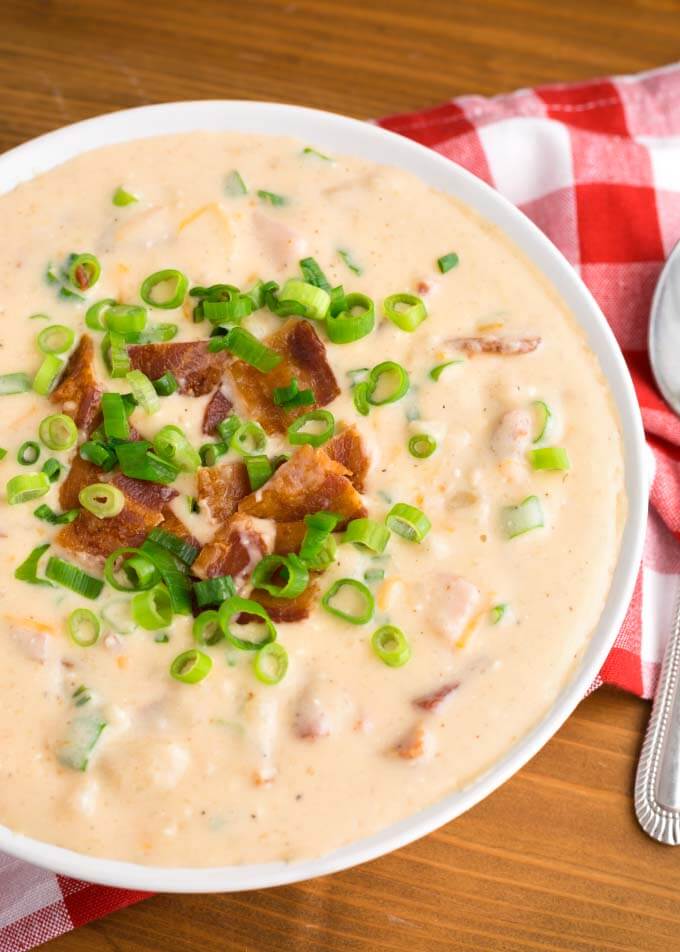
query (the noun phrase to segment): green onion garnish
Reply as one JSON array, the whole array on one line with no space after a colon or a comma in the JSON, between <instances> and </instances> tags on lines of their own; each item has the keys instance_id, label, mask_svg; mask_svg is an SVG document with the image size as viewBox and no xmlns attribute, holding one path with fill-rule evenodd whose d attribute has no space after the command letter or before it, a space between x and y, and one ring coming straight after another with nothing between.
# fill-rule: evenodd
<instances>
[{"instance_id":1,"label":"green onion garnish","mask_svg":"<svg viewBox=\"0 0 680 952\"><path fill-rule=\"evenodd\" d=\"M31 389L32 385L31 380L27 374L21 372L17 373L9 373L0 375L0 395L10 395L27 392Z\"/></svg>"},{"instance_id":2,"label":"green onion garnish","mask_svg":"<svg viewBox=\"0 0 680 952\"><path fill-rule=\"evenodd\" d=\"M366 416L370 410L370 406L368 400L369 385L365 380L354 385L353 390L353 402L356 409L360 414Z\"/></svg>"},{"instance_id":3,"label":"green onion garnish","mask_svg":"<svg viewBox=\"0 0 680 952\"><path fill-rule=\"evenodd\" d=\"M416 507L403 503L396 503L386 516L385 523L388 528L409 541L420 543L431 529L431 522L423 512Z\"/></svg>"},{"instance_id":4,"label":"green onion garnish","mask_svg":"<svg viewBox=\"0 0 680 952\"><path fill-rule=\"evenodd\" d=\"M129 592L149 589L160 581L160 574L153 563L145 555L139 548L122 547L117 549L108 556L104 565L104 576L108 584L118 591Z\"/></svg>"},{"instance_id":5,"label":"green onion garnish","mask_svg":"<svg viewBox=\"0 0 680 952\"><path fill-rule=\"evenodd\" d=\"M442 274L446 273L450 270L457 266L459 262L459 258L458 254L452 252L438 258L437 262L439 269Z\"/></svg>"},{"instance_id":6,"label":"green onion garnish","mask_svg":"<svg viewBox=\"0 0 680 952\"><path fill-rule=\"evenodd\" d=\"M186 575L186 566L180 564L175 557L162 546L147 538L140 548L142 555L151 561L159 571L162 579L168 590L173 610L176 614L191 614L191 585Z\"/></svg>"},{"instance_id":7,"label":"green onion garnish","mask_svg":"<svg viewBox=\"0 0 680 952\"><path fill-rule=\"evenodd\" d=\"M538 470L548 470L565 471L570 469L570 460L566 449L559 447L544 447L531 450L527 453L533 469Z\"/></svg>"},{"instance_id":8,"label":"green onion garnish","mask_svg":"<svg viewBox=\"0 0 680 952\"><path fill-rule=\"evenodd\" d=\"M131 388L132 393L136 403L144 409L148 415L157 412L160 408L160 403L158 395L152 383L146 375L141 370L131 370L126 374L126 378Z\"/></svg>"},{"instance_id":9,"label":"green onion garnish","mask_svg":"<svg viewBox=\"0 0 680 952\"><path fill-rule=\"evenodd\" d=\"M386 361L377 365L370 372L366 384L366 399L369 404L376 406L386 405L400 400L409 390L410 383L407 371L399 364L393 361ZM385 381L393 380L391 389L387 386L387 393L383 395L378 395L379 390L382 394L385 389Z\"/></svg>"},{"instance_id":10,"label":"green onion garnish","mask_svg":"<svg viewBox=\"0 0 680 952\"><path fill-rule=\"evenodd\" d=\"M304 592L309 583L309 574L308 569L304 562L295 554L284 555L268 555L257 564L252 574L251 581L254 588L263 590L272 596L287 599L292 599Z\"/></svg>"},{"instance_id":11,"label":"green onion garnish","mask_svg":"<svg viewBox=\"0 0 680 952\"><path fill-rule=\"evenodd\" d=\"M44 463L42 467L42 471L52 483L57 481L61 473L62 466L55 458L48 458Z\"/></svg>"},{"instance_id":12,"label":"green onion garnish","mask_svg":"<svg viewBox=\"0 0 680 952\"><path fill-rule=\"evenodd\" d=\"M93 463L105 471L110 471L117 464L117 458L113 449L96 440L89 440L82 444L79 449L79 456L84 460Z\"/></svg>"},{"instance_id":13,"label":"green onion garnish","mask_svg":"<svg viewBox=\"0 0 680 952\"><path fill-rule=\"evenodd\" d=\"M101 630L101 624L95 613L86 608L78 608L71 612L67 620L67 626L69 635L72 641L79 647L91 647L98 641Z\"/></svg>"},{"instance_id":14,"label":"green onion garnish","mask_svg":"<svg viewBox=\"0 0 680 952\"><path fill-rule=\"evenodd\" d=\"M125 405L121 395L117 393L103 393L101 400L101 406L104 423L104 429L107 439L129 440L130 429Z\"/></svg>"},{"instance_id":15,"label":"green onion garnish","mask_svg":"<svg viewBox=\"0 0 680 952\"><path fill-rule=\"evenodd\" d=\"M291 381L287 386L274 388L272 395L274 403L287 409L291 409L303 406L308 406L314 404L315 398L313 391L310 389L299 390L299 386L295 377Z\"/></svg>"},{"instance_id":16,"label":"green onion garnish","mask_svg":"<svg viewBox=\"0 0 680 952\"><path fill-rule=\"evenodd\" d=\"M359 276L363 273L363 268L355 263L349 251L342 249L338 249L338 254L348 268L354 273Z\"/></svg>"},{"instance_id":17,"label":"green onion garnish","mask_svg":"<svg viewBox=\"0 0 680 952\"><path fill-rule=\"evenodd\" d=\"M3 448L0 448L0 461L4 459L7 455L7 450Z\"/></svg>"},{"instance_id":18,"label":"green onion garnish","mask_svg":"<svg viewBox=\"0 0 680 952\"><path fill-rule=\"evenodd\" d=\"M51 319L49 315L42 313L34 313L28 317L29 320L33 320L38 319L50 321Z\"/></svg>"},{"instance_id":19,"label":"green onion garnish","mask_svg":"<svg viewBox=\"0 0 680 952\"><path fill-rule=\"evenodd\" d=\"M382 581L385 575L385 570L380 568L374 568L368 569L364 572L364 579L369 582L373 582Z\"/></svg>"},{"instance_id":20,"label":"green onion garnish","mask_svg":"<svg viewBox=\"0 0 680 952\"><path fill-rule=\"evenodd\" d=\"M404 331L412 332L428 317L424 302L416 295L405 293L401 293L390 296L383 301L384 314L397 326Z\"/></svg>"},{"instance_id":21,"label":"green onion garnish","mask_svg":"<svg viewBox=\"0 0 680 952\"><path fill-rule=\"evenodd\" d=\"M493 607L490 612L491 625L495 625L501 622L507 611L508 607L507 603L501 603L494 606Z\"/></svg>"},{"instance_id":22,"label":"green onion garnish","mask_svg":"<svg viewBox=\"0 0 680 952\"><path fill-rule=\"evenodd\" d=\"M294 445L308 444L314 447L319 447L329 440L333 436L335 429L335 419L330 411L318 409L310 411L301 415L288 427L287 433L289 442ZM322 424L322 428L311 431L304 431L305 426L310 425Z\"/></svg>"},{"instance_id":23,"label":"green onion garnish","mask_svg":"<svg viewBox=\"0 0 680 952\"><path fill-rule=\"evenodd\" d=\"M265 608L256 601L233 595L224 601L220 607L218 612L220 624L226 638L233 646L242 650L258 650L263 646L276 640L277 631ZM242 638L232 630L232 619L242 613L260 620L264 626L263 636L258 642Z\"/></svg>"},{"instance_id":24,"label":"green onion garnish","mask_svg":"<svg viewBox=\"0 0 680 952\"><path fill-rule=\"evenodd\" d=\"M408 446L409 453L414 457L418 459L426 459L434 453L437 447L437 442L430 434L421 433L413 436L409 439Z\"/></svg>"},{"instance_id":25,"label":"green onion garnish","mask_svg":"<svg viewBox=\"0 0 680 952\"><path fill-rule=\"evenodd\" d=\"M72 418L63 413L50 415L42 420L39 426L39 437L45 446L54 451L63 451L71 448L77 442L78 432L76 425Z\"/></svg>"},{"instance_id":26,"label":"green onion garnish","mask_svg":"<svg viewBox=\"0 0 680 952\"><path fill-rule=\"evenodd\" d=\"M191 543L159 527L155 527L149 534L148 539L160 545L166 549L188 566L192 565L198 556L200 549L195 546Z\"/></svg>"},{"instance_id":27,"label":"green onion garnish","mask_svg":"<svg viewBox=\"0 0 680 952\"><path fill-rule=\"evenodd\" d=\"M161 377L151 382L157 394L164 397L170 395L178 390L178 381L172 372L166 371Z\"/></svg>"},{"instance_id":28,"label":"green onion garnish","mask_svg":"<svg viewBox=\"0 0 680 952\"><path fill-rule=\"evenodd\" d=\"M101 314L101 321L108 330L124 336L142 332L147 324L147 309L138 305L130 305L113 303L102 309L103 301L94 306L101 309L96 313Z\"/></svg>"},{"instance_id":29,"label":"green onion garnish","mask_svg":"<svg viewBox=\"0 0 680 952\"><path fill-rule=\"evenodd\" d=\"M279 299L280 303L284 304L291 301L304 307L304 316L316 320L324 320L328 311L330 303L330 293L322 287L297 279L288 279L280 292Z\"/></svg>"},{"instance_id":30,"label":"green onion garnish","mask_svg":"<svg viewBox=\"0 0 680 952\"><path fill-rule=\"evenodd\" d=\"M153 444L155 451L161 459L171 464L179 470L186 472L194 472L198 469L202 462L200 454L191 446L185 433L180 427L171 424L163 427L154 437Z\"/></svg>"},{"instance_id":31,"label":"green onion garnish","mask_svg":"<svg viewBox=\"0 0 680 952\"><path fill-rule=\"evenodd\" d=\"M53 354L47 354L44 358L34 378L32 386L34 391L42 396L46 396L50 393L57 381L64 366L64 362L60 358Z\"/></svg>"},{"instance_id":32,"label":"green onion garnish","mask_svg":"<svg viewBox=\"0 0 680 952\"><path fill-rule=\"evenodd\" d=\"M260 424L254 421L247 421L240 424L231 437L230 444L231 449L243 456L259 455L266 445L267 439L266 434Z\"/></svg>"},{"instance_id":33,"label":"green onion garnish","mask_svg":"<svg viewBox=\"0 0 680 952\"><path fill-rule=\"evenodd\" d=\"M147 630L156 630L166 627L171 623L173 613L169 594L167 588L161 583L152 588L136 593L133 597L131 603L131 613L136 624Z\"/></svg>"},{"instance_id":34,"label":"green onion garnish","mask_svg":"<svg viewBox=\"0 0 680 952\"><path fill-rule=\"evenodd\" d=\"M60 354L69 350L72 346L74 341L75 335L73 330L63 325L52 325L42 330L36 338L39 351L44 354Z\"/></svg>"},{"instance_id":35,"label":"green onion garnish","mask_svg":"<svg viewBox=\"0 0 680 952\"><path fill-rule=\"evenodd\" d=\"M321 603L327 612L343 620L355 625L365 624L372 619L375 607L374 598L369 589L361 582L351 578L342 578L335 581L322 598ZM351 589L353 594L357 593L362 604L360 608L353 612L343 610L332 604L332 600L341 593L345 589Z\"/></svg>"},{"instance_id":36,"label":"green onion garnish","mask_svg":"<svg viewBox=\"0 0 680 952\"><path fill-rule=\"evenodd\" d=\"M9 480L6 487L7 500L10 505L14 505L33 500L42 496L49 492L51 483L49 477L43 472L24 475L17 475Z\"/></svg>"},{"instance_id":37,"label":"green onion garnish","mask_svg":"<svg viewBox=\"0 0 680 952\"><path fill-rule=\"evenodd\" d=\"M250 455L245 458L245 463L251 489L254 492L267 482L273 473L273 468L269 459L264 455Z\"/></svg>"},{"instance_id":38,"label":"green onion garnish","mask_svg":"<svg viewBox=\"0 0 680 952\"><path fill-rule=\"evenodd\" d=\"M83 488L78 495L78 500L82 507L99 519L111 518L119 515L125 505L125 498L123 492L118 488L109 483L94 483Z\"/></svg>"},{"instance_id":39,"label":"green onion garnish","mask_svg":"<svg viewBox=\"0 0 680 952\"><path fill-rule=\"evenodd\" d=\"M19 448L17 452L17 460L21 465L28 466L32 465L38 460L41 451L39 444L33 441L25 441Z\"/></svg>"},{"instance_id":40,"label":"green onion garnish","mask_svg":"<svg viewBox=\"0 0 680 952\"><path fill-rule=\"evenodd\" d=\"M236 594L234 583L231 576L219 576L193 583L193 591L197 606L201 608L213 605L219 605L226 599Z\"/></svg>"},{"instance_id":41,"label":"green onion garnish","mask_svg":"<svg viewBox=\"0 0 680 952\"><path fill-rule=\"evenodd\" d=\"M192 629L193 637L197 644L203 646L205 645L212 646L220 642L225 637L219 625L219 619L218 612L214 610L207 610L202 612L195 618Z\"/></svg>"},{"instance_id":42,"label":"green onion garnish","mask_svg":"<svg viewBox=\"0 0 680 952\"><path fill-rule=\"evenodd\" d=\"M430 370L428 375L433 381L437 382L445 369L451 366L464 363L464 359L453 359L437 365Z\"/></svg>"},{"instance_id":43,"label":"green onion garnish","mask_svg":"<svg viewBox=\"0 0 680 952\"><path fill-rule=\"evenodd\" d=\"M544 525L542 508L538 498L534 495L528 497L518 505L506 507L502 510L501 519L502 526L507 537L511 539Z\"/></svg>"},{"instance_id":44,"label":"green onion garnish","mask_svg":"<svg viewBox=\"0 0 680 952\"><path fill-rule=\"evenodd\" d=\"M145 303L152 307L166 309L173 309L181 306L187 293L189 283L187 277L177 269L164 269L148 276L143 282L140 289L140 296ZM166 296L160 299L152 293L161 285L169 285Z\"/></svg>"},{"instance_id":45,"label":"green onion garnish","mask_svg":"<svg viewBox=\"0 0 680 952\"><path fill-rule=\"evenodd\" d=\"M210 656L194 648L184 652L174 659L170 667L170 674L174 679L187 684L194 684L203 680L210 672L213 663Z\"/></svg>"},{"instance_id":46,"label":"green onion garnish","mask_svg":"<svg viewBox=\"0 0 680 952\"><path fill-rule=\"evenodd\" d=\"M105 336L102 342L102 351L105 361L109 368L111 376L115 378L120 378L125 376L131 368L131 364L126 345L126 340L123 334L113 331L109 331Z\"/></svg>"},{"instance_id":47,"label":"green onion garnish","mask_svg":"<svg viewBox=\"0 0 680 952\"><path fill-rule=\"evenodd\" d=\"M80 291L88 290L96 284L101 274L101 266L99 260L93 255L89 253L84 253L80 254L73 254L69 257L66 270L66 275L71 284Z\"/></svg>"},{"instance_id":48,"label":"green onion garnish","mask_svg":"<svg viewBox=\"0 0 680 952\"><path fill-rule=\"evenodd\" d=\"M103 313L109 308L117 305L117 301L111 298L101 300L95 303L88 308L85 315L85 322L87 327L92 330L99 331L107 330L102 319Z\"/></svg>"},{"instance_id":49,"label":"green onion garnish","mask_svg":"<svg viewBox=\"0 0 680 952\"><path fill-rule=\"evenodd\" d=\"M349 522L344 533L342 541L348 543L352 543L376 554L383 554L391 533L388 527L368 518L359 518Z\"/></svg>"},{"instance_id":50,"label":"green onion garnish","mask_svg":"<svg viewBox=\"0 0 680 952\"><path fill-rule=\"evenodd\" d=\"M199 454L201 461L201 466L208 467L214 466L219 458L228 452L229 446L223 442L202 444L199 450Z\"/></svg>"},{"instance_id":51,"label":"green onion garnish","mask_svg":"<svg viewBox=\"0 0 680 952\"><path fill-rule=\"evenodd\" d=\"M34 515L39 519L52 525L62 525L72 523L77 517L80 510L76 509L69 510L61 513L57 513L46 504L42 504L34 510Z\"/></svg>"},{"instance_id":52,"label":"green onion garnish","mask_svg":"<svg viewBox=\"0 0 680 952\"><path fill-rule=\"evenodd\" d=\"M225 191L227 195L234 197L247 194L248 190L242 177L237 170L232 170L227 177L225 183Z\"/></svg>"},{"instance_id":53,"label":"green onion garnish","mask_svg":"<svg viewBox=\"0 0 680 952\"><path fill-rule=\"evenodd\" d=\"M114 447L122 472L129 477L161 484L168 484L173 482L179 474L179 467L173 463L165 460L151 450L151 443L141 440L132 442L119 444Z\"/></svg>"},{"instance_id":54,"label":"green onion garnish","mask_svg":"<svg viewBox=\"0 0 680 952\"><path fill-rule=\"evenodd\" d=\"M346 296L344 302L344 309L335 315L328 314L326 325L327 334L331 341L337 344L350 343L367 336L373 329L375 322L375 314L373 301L365 295L360 293L353 293Z\"/></svg>"},{"instance_id":55,"label":"green onion garnish","mask_svg":"<svg viewBox=\"0 0 680 952\"><path fill-rule=\"evenodd\" d=\"M299 261L300 268L305 282L320 288L328 292L331 292L331 287L324 273L314 258L306 258Z\"/></svg>"},{"instance_id":56,"label":"green onion garnish","mask_svg":"<svg viewBox=\"0 0 680 952\"><path fill-rule=\"evenodd\" d=\"M544 401L539 400L532 403L532 407L535 411L537 424L536 429L536 434L533 440L534 445L545 438L549 429L552 419L552 413L549 407Z\"/></svg>"},{"instance_id":57,"label":"green onion garnish","mask_svg":"<svg viewBox=\"0 0 680 952\"><path fill-rule=\"evenodd\" d=\"M50 543L46 543L33 549L25 561L18 566L14 573L15 579L27 582L31 584L53 587L51 582L46 579L38 578L37 574L39 561L50 547Z\"/></svg>"},{"instance_id":58,"label":"green onion garnish","mask_svg":"<svg viewBox=\"0 0 680 952\"><path fill-rule=\"evenodd\" d=\"M320 511L315 513L306 515L304 519L306 530L299 552L300 558L309 564L317 559L338 522L339 518L336 514L324 511Z\"/></svg>"},{"instance_id":59,"label":"green onion garnish","mask_svg":"<svg viewBox=\"0 0 680 952\"><path fill-rule=\"evenodd\" d=\"M378 658L390 667L401 667L411 658L411 649L409 643L401 629L393 625L384 625L375 631L371 639L371 645Z\"/></svg>"},{"instance_id":60,"label":"green onion garnish","mask_svg":"<svg viewBox=\"0 0 680 952\"><path fill-rule=\"evenodd\" d=\"M104 584L101 580L89 575L76 566L55 556L51 556L48 561L45 574L48 579L72 590L78 594L89 599L96 599L102 591Z\"/></svg>"},{"instance_id":61,"label":"green onion garnish","mask_svg":"<svg viewBox=\"0 0 680 952\"><path fill-rule=\"evenodd\" d=\"M113 205L119 207L124 207L137 202L139 200L137 196L120 186L113 192L112 201Z\"/></svg>"},{"instance_id":62,"label":"green onion garnish","mask_svg":"<svg viewBox=\"0 0 680 952\"><path fill-rule=\"evenodd\" d=\"M60 763L77 771L86 771L88 766L91 754L107 724L98 714L90 713L79 716L70 723L67 739L59 750L57 755Z\"/></svg>"},{"instance_id":63,"label":"green onion garnish","mask_svg":"<svg viewBox=\"0 0 680 952\"><path fill-rule=\"evenodd\" d=\"M179 329L177 324L171 323L159 323L161 324L149 325L141 332L127 332L124 336L126 343L131 344L144 344L160 342L167 342L173 340L177 335Z\"/></svg>"},{"instance_id":64,"label":"green onion garnish","mask_svg":"<svg viewBox=\"0 0 680 952\"><path fill-rule=\"evenodd\" d=\"M308 155L313 156L319 159L324 161L333 162L334 160L330 157L311 147L304 147L302 151L302 155Z\"/></svg>"},{"instance_id":65,"label":"green onion garnish","mask_svg":"<svg viewBox=\"0 0 680 952\"><path fill-rule=\"evenodd\" d=\"M265 190L258 190L257 195L263 203L279 207L287 204L287 200L284 196Z\"/></svg>"},{"instance_id":66,"label":"green onion garnish","mask_svg":"<svg viewBox=\"0 0 680 952\"><path fill-rule=\"evenodd\" d=\"M276 685L284 678L288 668L288 655L286 649L279 642L272 642L265 645L256 652L253 661L253 668L255 675L259 681L267 685Z\"/></svg>"},{"instance_id":67,"label":"green onion garnish","mask_svg":"<svg viewBox=\"0 0 680 952\"><path fill-rule=\"evenodd\" d=\"M234 326L225 338L213 338L208 346L210 350L213 343L225 340L224 347L240 359L264 373L271 371L281 362L283 358L265 345L244 328Z\"/></svg>"}]
</instances>

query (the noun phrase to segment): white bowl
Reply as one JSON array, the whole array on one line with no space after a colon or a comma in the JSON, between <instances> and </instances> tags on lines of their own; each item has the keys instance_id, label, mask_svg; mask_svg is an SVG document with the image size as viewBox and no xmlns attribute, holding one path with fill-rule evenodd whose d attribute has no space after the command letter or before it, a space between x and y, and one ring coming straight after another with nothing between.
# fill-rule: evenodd
<instances>
[{"instance_id":1,"label":"white bowl","mask_svg":"<svg viewBox=\"0 0 680 952\"><path fill-rule=\"evenodd\" d=\"M641 557L647 507L644 437L639 410L629 374L612 332L592 296L564 258L532 222L494 190L451 161L411 141L364 122L315 110L279 104L235 101L195 101L149 106L110 114L71 125L20 146L0 157L0 193L87 150L138 138L206 129L296 136L323 151L348 154L409 170L433 187L456 196L503 229L550 280L583 327L611 388L623 429L628 514L620 554L605 608L581 662L542 721L486 772L464 789L375 834L316 859L297 862L199 868L154 867L95 858L31 839L0 826L0 851L78 879L121 887L168 892L208 892L246 890L294 882L330 873L370 860L421 837L475 805L521 768L554 734L578 704L601 667L621 625L631 597Z\"/></svg>"}]
</instances>

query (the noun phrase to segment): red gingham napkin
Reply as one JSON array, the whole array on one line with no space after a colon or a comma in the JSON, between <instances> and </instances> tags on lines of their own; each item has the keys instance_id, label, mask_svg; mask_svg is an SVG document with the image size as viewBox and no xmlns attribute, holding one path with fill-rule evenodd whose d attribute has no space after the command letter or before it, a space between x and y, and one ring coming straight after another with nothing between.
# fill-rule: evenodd
<instances>
[{"instance_id":1,"label":"red gingham napkin","mask_svg":"<svg viewBox=\"0 0 680 952\"><path fill-rule=\"evenodd\" d=\"M598 300L619 341L631 371L642 410L650 451L651 510L644 561L627 618L597 683L610 683L644 697L652 696L665 640L669 632L680 572L680 423L659 397L652 380L646 350L646 332L652 291L663 262L680 235L680 68L679 64L641 75L524 90L492 99L466 96L424 112L383 118L380 125L416 140L448 156L497 188L540 226L575 267ZM73 928L142 899L146 894L88 885L57 876L0 855L0 952L24 952Z\"/></svg>"}]
</instances>

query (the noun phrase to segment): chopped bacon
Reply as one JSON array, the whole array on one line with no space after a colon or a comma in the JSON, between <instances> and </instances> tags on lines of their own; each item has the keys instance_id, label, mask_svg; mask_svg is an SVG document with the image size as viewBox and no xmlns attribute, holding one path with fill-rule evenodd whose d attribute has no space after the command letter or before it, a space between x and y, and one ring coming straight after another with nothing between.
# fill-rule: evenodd
<instances>
[{"instance_id":1,"label":"chopped bacon","mask_svg":"<svg viewBox=\"0 0 680 952\"><path fill-rule=\"evenodd\" d=\"M494 334L481 337L455 338L449 341L456 349L464 352L471 356L482 354L493 354L509 356L526 354L535 351L541 342L541 337L525 337L519 338L501 337Z\"/></svg>"},{"instance_id":2,"label":"chopped bacon","mask_svg":"<svg viewBox=\"0 0 680 952\"><path fill-rule=\"evenodd\" d=\"M266 555L272 552L274 532L267 531L271 528L263 521L238 513L231 517L218 533L213 541L204 546L192 567L192 572L200 578L205 579L228 575L233 577L237 585L248 577L257 563Z\"/></svg>"},{"instance_id":3,"label":"chopped bacon","mask_svg":"<svg viewBox=\"0 0 680 952\"><path fill-rule=\"evenodd\" d=\"M280 522L276 523L276 533L274 550L276 554L283 555L299 552L307 527L303 521L296 521L292 522Z\"/></svg>"},{"instance_id":4,"label":"chopped bacon","mask_svg":"<svg viewBox=\"0 0 680 952\"><path fill-rule=\"evenodd\" d=\"M151 530L162 522L161 508L152 508L126 494L124 507L117 516L101 520L83 508L75 520L61 529L56 538L57 543L65 549L96 558L104 558L116 549L123 546L136 547L142 543Z\"/></svg>"},{"instance_id":5,"label":"chopped bacon","mask_svg":"<svg viewBox=\"0 0 680 952\"><path fill-rule=\"evenodd\" d=\"M233 409L233 403L221 388L213 394L208 403L205 410L203 422L203 433L210 435L214 435L217 431L217 425L230 415Z\"/></svg>"},{"instance_id":6,"label":"chopped bacon","mask_svg":"<svg viewBox=\"0 0 680 952\"><path fill-rule=\"evenodd\" d=\"M146 508L156 511L160 511L174 498L178 495L177 491L168 486L140 480L128 477L119 473L112 481L113 485L121 489L127 498Z\"/></svg>"},{"instance_id":7,"label":"chopped bacon","mask_svg":"<svg viewBox=\"0 0 680 952\"><path fill-rule=\"evenodd\" d=\"M161 527L164 531L172 534L198 549L202 548L200 542L192 535L190 531L180 519L176 515L169 505L165 505L162 510L163 520Z\"/></svg>"},{"instance_id":8,"label":"chopped bacon","mask_svg":"<svg viewBox=\"0 0 680 952\"><path fill-rule=\"evenodd\" d=\"M460 681L455 681L444 684L431 692L413 700L413 705L423 710L430 712L436 712L449 697L454 692L460 687Z\"/></svg>"},{"instance_id":9,"label":"chopped bacon","mask_svg":"<svg viewBox=\"0 0 680 952\"><path fill-rule=\"evenodd\" d=\"M309 617L318 592L318 585L312 580L302 594L292 599L277 598L262 590L254 589L250 597L264 607L274 622L288 622L299 621Z\"/></svg>"},{"instance_id":10,"label":"chopped bacon","mask_svg":"<svg viewBox=\"0 0 680 952\"><path fill-rule=\"evenodd\" d=\"M263 518L273 519L277 522L289 522L302 520L304 516L322 510L328 510L340 514L344 521L365 516L366 512L360 496L347 477L348 470L341 464L330 459L322 449L315 449L306 444L299 448L290 460L281 465L271 478L262 488L243 499L239 505L239 511Z\"/></svg>"},{"instance_id":11,"label":"chopped bacon","mask_svg":"<svg viewBox=\"0 0 680 952\"><path fill-rule=\"evenodd\" d=\"M284 432L295 418L313 408L325 406L339 395L340 389L327 359L325 346L310 322L292 318L272 335L263 341L267 346L283 357L281 363L267 374L260 373L243 361L237 360L230 364L229 371L239 394L245 405L249 415L257 420L268 433ZM288 409L277 406L273 400L273 388L288 386L294 377L297 381L300 389L312 389L315 400L314 405Z\"/></svg>"},{"instance_id":12,"label":"chopped bacon","mask_svg":"<svg viewBox=\"0 0 680 952\"><path fill-rule=\"evenodd\" d=\"M363 440L356 427L352 425L344 429L330 440L323 448L325 453L333 460L337 461L347 469L349 473L348 477L358 492L365 492L365 480L369 469L370 461L364 447Z\"/></svg>"},{"instance_id":13,"label":"chopped bacon","mask_svg":"<svg viewBox=\"0 0 680 952\"><path fill-rule=\"evenodd\" d=\"M211 467L202 468L198 470L198 501L205 503L213 520L222 523L226 522L236 511L240 502L251 493L251 488L245 463L234 462Z\"/></svg>"},{"instance_id":14,"label":"chopped bacon","mask_svg":"<svg viewBox=\"0 0 680 952\"><path fill-rule=\"evenodd\" d=\"M422 724L418 723L409 730L394 747L393 750L398 756L405 760L416 760L423 759L431 753L434 739L431 734Z\"/></svg>"},{"instance_id":15,"label":"chopped bacon","mask_svg":"<svg viewBox=\"0 0 680 952\"><path fill-rule=\"evenodd\" d=\"M141 371L152 380L158 379L166 372L171 372L177 380L180 393L193 396L200 396L209 393L219 385L229 358L223 350L212 354L206 341L191 341L185 342L157 343L138 345L127 348L132 367Z\"/></svg>"},{"instance_id":16,"label":"chopped bacon","mask_svg":"<svg viewBox=\"0 0 680 952\"><path fill-rule=\"evenodd\" d=\"M62 509L67 510L80 507L79 494L82 489L90 484L103 481L106 476L98 467L76 455L73 459L68 474L59 489L59 499Z\"/></svg>"},{"instance_id":17,"label":"chopped bacon","mask_svg":"<svg viewBox=\"0 0 680 952\"><path fill-rule=\"evenodd\" d=\"M63 411L73 419L78 428L89 434L94 426L98 415L102 390L98 383L94 369L94 346L91 336L84 334L69 359L58 385L50 395L51 402L62 404Z\"/></svg>"}]
</instances>

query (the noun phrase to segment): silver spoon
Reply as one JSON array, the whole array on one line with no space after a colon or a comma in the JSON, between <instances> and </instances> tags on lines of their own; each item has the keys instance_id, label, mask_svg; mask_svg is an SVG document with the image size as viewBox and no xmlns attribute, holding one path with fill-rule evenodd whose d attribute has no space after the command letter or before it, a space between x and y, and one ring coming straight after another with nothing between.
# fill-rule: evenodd
<instances>
[{"instance_id":1,"label":"silver spoon","mask_svg":"<svg viewBox=\"0 0 680 952\"><path fill-rule=\"evenodd\" d=\"M640 825L652 838L669 845L680 845L680 599L675 619L665 652L658 686L637 770L635 789L635 809ZM680 417L680 241L671 252L657 284L652 304L649 337L649 352L653 373L658 386L668 404Z\"/></svg>"}]
</instances>

